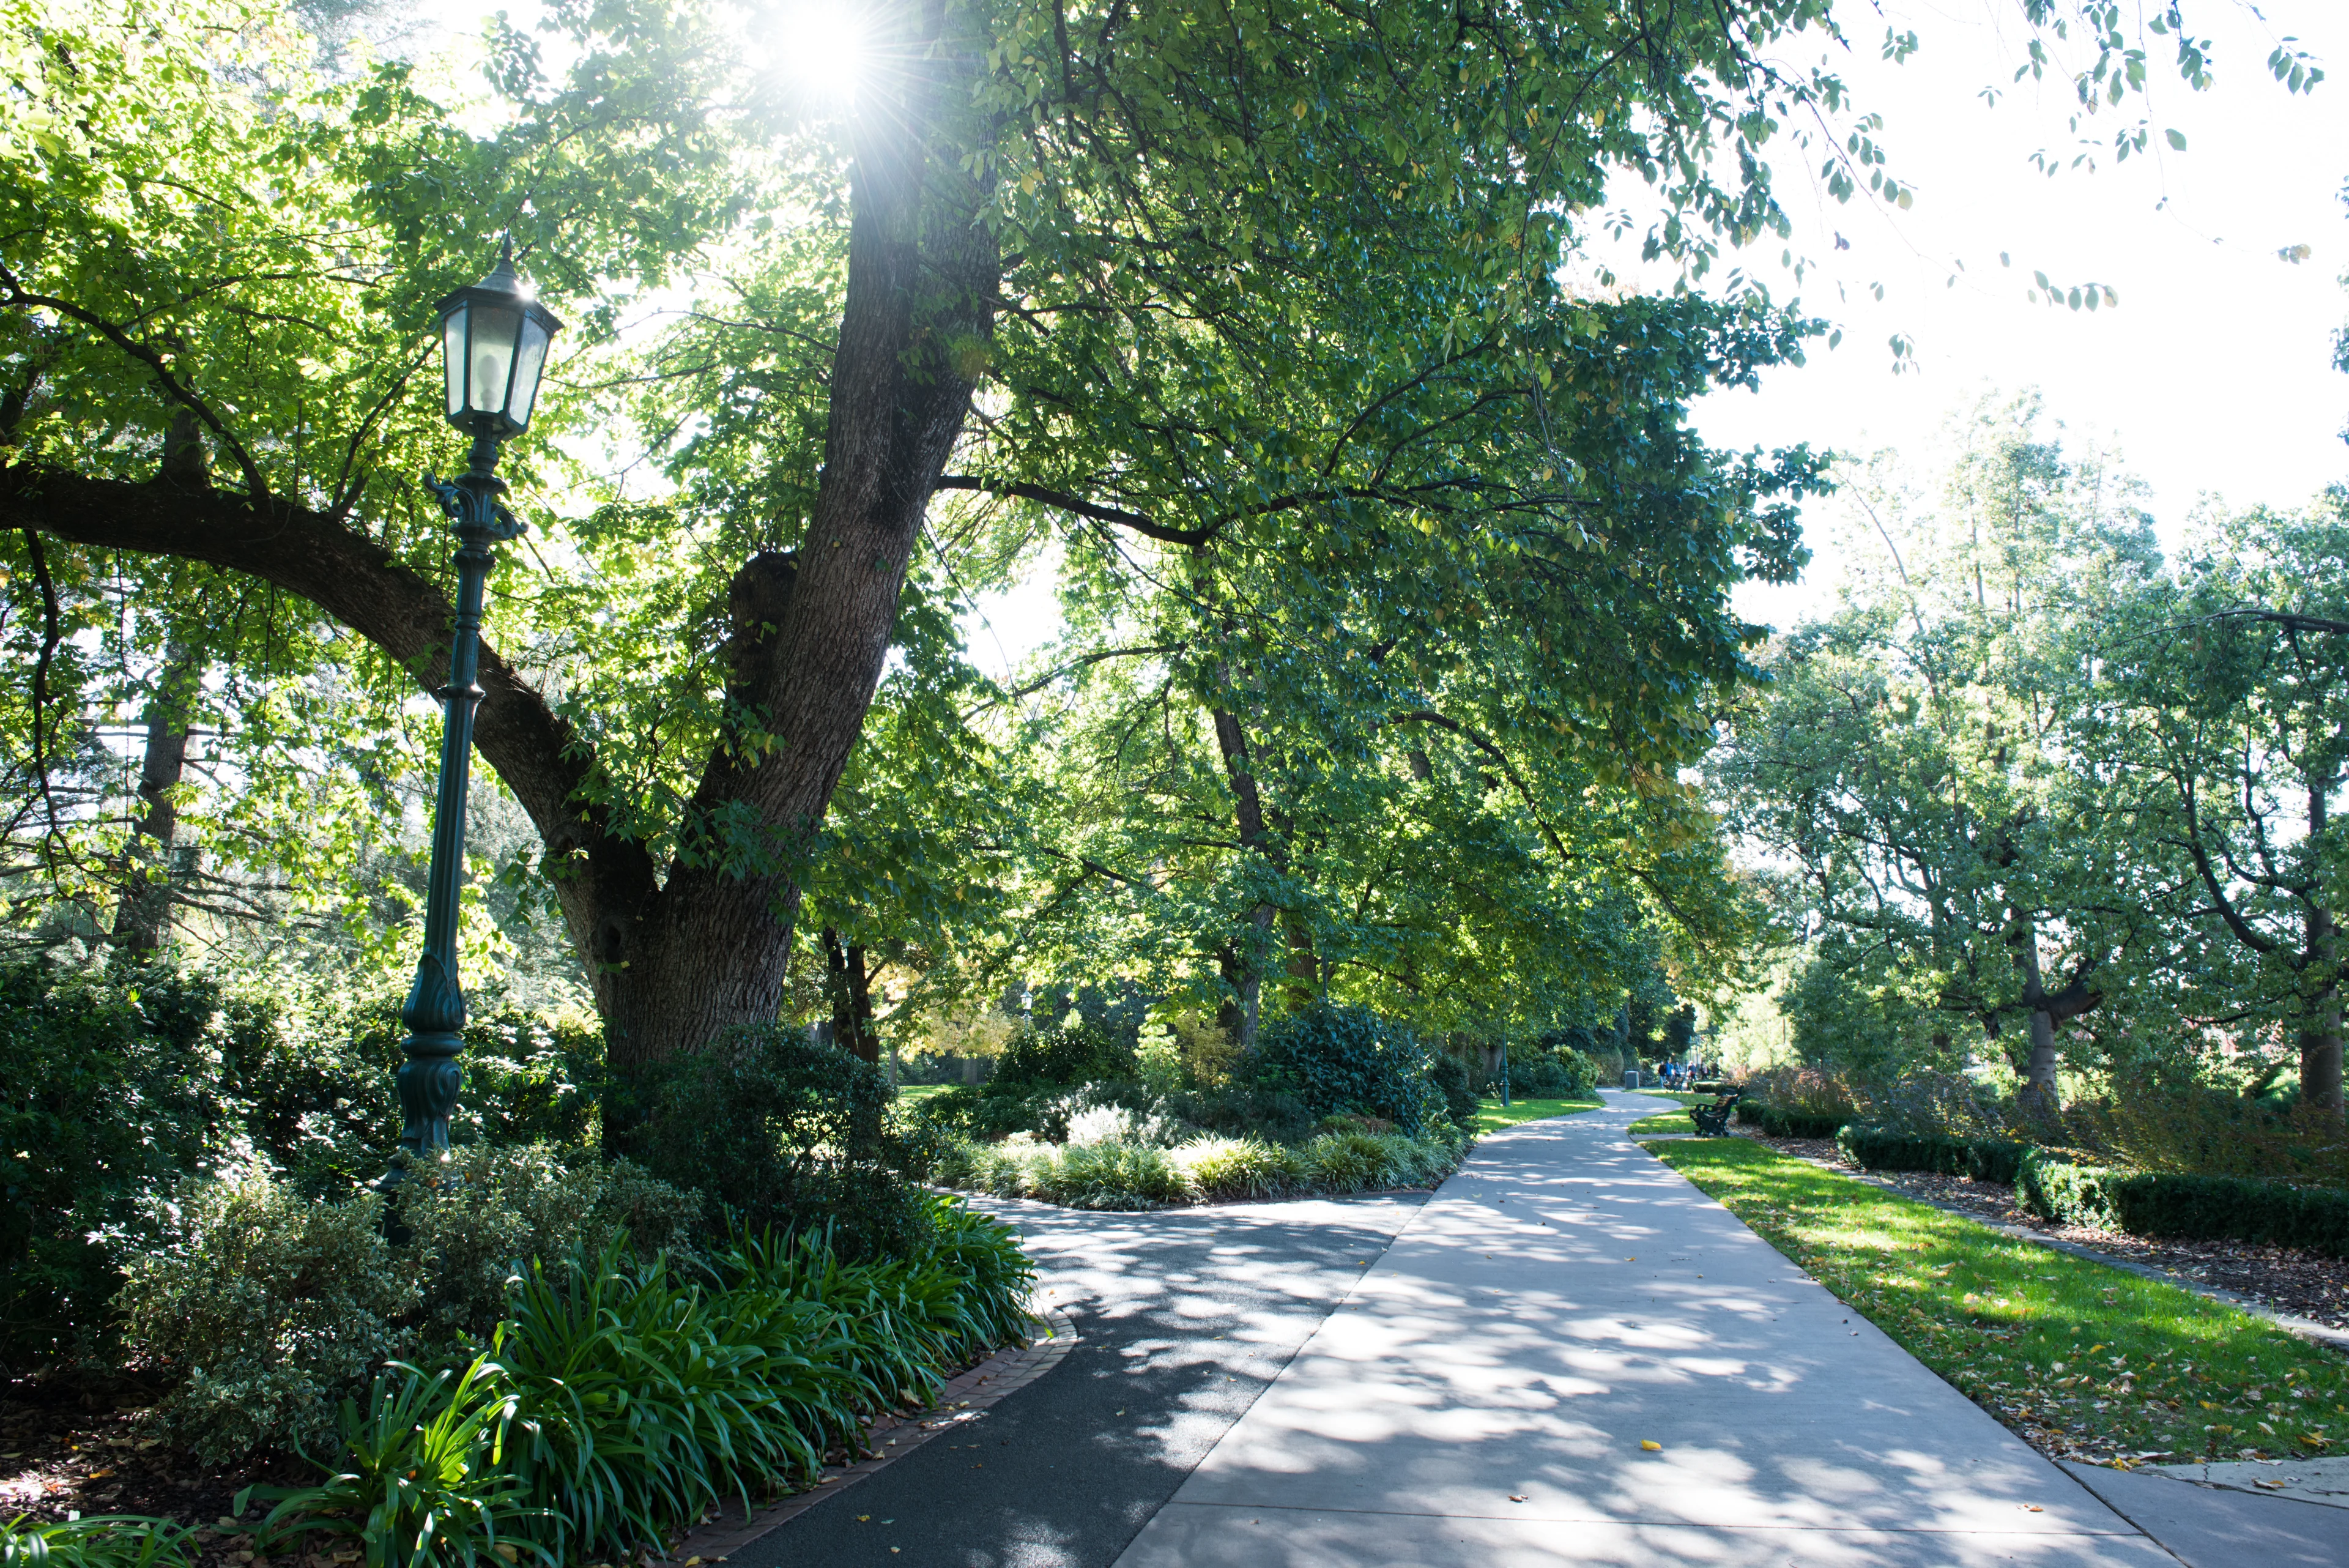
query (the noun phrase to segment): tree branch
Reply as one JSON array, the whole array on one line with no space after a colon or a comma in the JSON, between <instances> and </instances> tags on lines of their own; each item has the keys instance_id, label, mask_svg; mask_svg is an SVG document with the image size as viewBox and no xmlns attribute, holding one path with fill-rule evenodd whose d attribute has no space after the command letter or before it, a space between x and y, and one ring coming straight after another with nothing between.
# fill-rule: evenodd
<instances>
[{"instance_id":1,"label":"tree branch","mask_svg":"<svg viewBox=\"0 0 2349 1568\"><path fill-rule=\"evenodd\" d=\"M278 501L82 476L26 463L0 466L0 524L86 545L203 562L237 571L299 596L368 640L409 671L422 691L434 691L445 681L451 609L445 593L378 544L308 510ZM583 950L598 911L633 909L654 895L653 862L640 845L610 834L600 808L581 805L575 798L593 768L591 753L573 730L493 648L482 646L478 680L484 695L476 721L476 744L535 823L551 862L586 851L588 875L552 878Z\"/></svg>"}]
</instances>

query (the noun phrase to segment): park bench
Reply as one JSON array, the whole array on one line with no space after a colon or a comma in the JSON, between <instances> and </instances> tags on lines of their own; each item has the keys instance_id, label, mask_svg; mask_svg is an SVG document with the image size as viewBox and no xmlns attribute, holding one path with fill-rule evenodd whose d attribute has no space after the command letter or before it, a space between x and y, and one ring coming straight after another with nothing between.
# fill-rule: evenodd
<instances>
[{"instance_id":1,"label":"park bench","mask_svg":"<svg viewBox=\"0 0 2349 1568\"><path fill-rule=\"evenodd\" d=\"M1689 1112L1698 1137L1727 1137L1728 1125L1733 1107L1743 1094L1742 1090L1733 1089L1723 1092L1711 1106L1692 1106Z\"/></svg>"}]
</instances>

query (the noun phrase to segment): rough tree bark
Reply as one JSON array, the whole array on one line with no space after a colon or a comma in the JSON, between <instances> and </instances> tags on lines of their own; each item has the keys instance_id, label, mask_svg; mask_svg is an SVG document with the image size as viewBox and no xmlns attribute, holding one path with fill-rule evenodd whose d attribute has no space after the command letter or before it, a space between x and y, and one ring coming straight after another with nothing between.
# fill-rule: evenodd
<instances>
[{"instance_id":1,"label":"rough tree bark","mask_svg":"<svg viewBox=\"0 0 2349 1568\"><path fill-rule=\"evenodd\" d=\"M2323 880L2312 872L2304 898L2307 906L2302 957L2303 970L2318 977L2308 999L2304 1028L2299 1038L2302 1099L2338 1116L2344 1115L2343 1030L2339 980L2336 973L2338 933L2332 911L2322 902ZM2308 824L2311 842L2320 842L2328 826L2328 797L2338 778L2326 770L2310 778Z\"/></svg>"},{"instance_id":2,"label":"rough tree bark","mask_svg":"<svg viewBox=\"0 0 2349 1568\"><path fill-rule=\"evenodd\" d=\"M1001 264L962 159L968 148L966 62L943 42L947 7L935 0L891 11L906 34L890 52L907 66L872 84L854 130L849 268L832 379L823 483L797 561L767 555L747 564L734 584L728 680L776 743L748 755L717 748L698 786L678 857L666 870L579 794L594 765L589 749L495 648L481 649L476 746L533 820L572 940L588 968L616 1069L697 1047L732 1024L774 1019L781 1005L798 888L789 867L823 818L883 671L904 578L927 502L962 424L986 355ZM450 606L443 590L342 520L255 490L233 494L169 483L127 483L18 462L0 468L0 526L32 529L86 545L205 561L250 575L305 597L387 652L429 691L446 677ZM719 814L752 816L767 836L765 863L746 876L721 866L709 838Z\"/></svg>"},{"instance_id":3,"label":"rough tree bark","mask_svg":"<svg viewBox=\"0 0 2349 1568\"><path fill-rule=\"evenodd\" d=\"M1211 711L1218 745L1234 800L1238 839L1245 852L1257 855L1275 864L1275 846L1268 832L1247 736L1236 713L1219 708ZM1226 950L1226 977L1237 992L1237 1043L1243 1052L1254 1050L1260 1027L1263 956L1277 915L1274 905L1261 901L1251 909L1246 921L1251 929Z\"/></svg>"},{"instance_id":4,"label":"rough tree bark","mask_svg":"<svg viewBox=\"0 0 2349 1568\"><path fill-rule=\"evenodd\" d=\"M116 950L133 960L150 958L162 950L170 931L171 901L171 859L176 834L176 791L184 774L191 701L202 664L197 656L182 646L171 646L141 717L145 734L139 794L144 808L125 857L123 885L112 932Z\"/></svg>"},{"instance_id":5,"label":"rough tree bark","mask_svg":"<svg viewBox=\"0 0 2349 1568\"><path fill-rule=\"evenodd\" d=\"M879 1040L874 1028L865 949L860 944L843 944L837 930L827 926L821 934L826 961L826 991L832 1016L833 1043L866 1063L879 1064Z\"/></svg>"},{"instance_id":6,"label":"rough tree bark","mask_svg":"<svg viewBox=\"0 0 2349 1568\"><path fill-rule=\"evenodd\" d=\"M2217 914L2240 944L2261 958L2287 961L2293 971L2301 1024L2299 1038L2302 1098L2343 1116L2344 1113L2342 1012L2336 963L2340 929L2323 898L2324 881L2315 867L2309 867L2302 879L2276 884L2298 901L2302 911L2298 950L2290 949L2282 936L2265 933L2229 898L2203 838L2195 790L2189 779L2181 781L2181 798L2186 813L2185 846ZM2328 794L2339 783L2339 762L2336 758L2309 768L2304 779L2309 793L2308 820L2312 836L2323 833L2329 824Z\"/></svg>"}]
</instances>

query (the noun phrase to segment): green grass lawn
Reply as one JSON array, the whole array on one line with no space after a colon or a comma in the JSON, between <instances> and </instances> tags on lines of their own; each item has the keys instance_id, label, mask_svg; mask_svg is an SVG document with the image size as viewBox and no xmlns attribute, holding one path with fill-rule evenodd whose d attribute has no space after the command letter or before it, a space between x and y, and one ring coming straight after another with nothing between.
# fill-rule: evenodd
<instances>
[{"instance_id":1,"label":"green grass lawn","mask_svg":"<svg viewBox=\"0 0 2349 1568\"><path fill-rule=\"evenodd\" d=\"M1480 1136L1526 1122L1602 1108L1602 1102L1597 1099L1539 1099L1514 1096L1511 1106L1503 1108L1497 1096L1481 1099L1475 1130Z\"/></svg>"},{"instance_id":2,"label":"green grass lawn","mask_svg":"<svg viewBox=\"0 0 2349 1568\"><path fill-rule=\"evenodd\" d=\"M1653 1151L1960 1390L2046 1452L2088 1459L2295 1458L2327 1453L2349 1441L2349 1364L2257 1318L2168 1285L2008 1237L1958 1216L1809 1165L1740 1137L1658 1145Z\"/></svg>"},{"instance_id":3,"label":"green grass lawn","mask_svg":"<svg viewBox=\"0 0 2349 1568\"><path fill-rule=\"evenodd\" d=\"M908 1105L917 1104L926 1098L958 1085L938 1084L935 1085L905 1085L898 1088L897 1095L900 1101Z\"/></svg>"},{"instance_id":4,"label":"green grass lawn","mask_svg":"<svg viewBox=\"0 0 2349 1568\"><path fill-rule=\"evenodd\" d=\"M1684 1111L1655 1114L1632 1124L1628 1130L1632 1135L1682 1133L1694 1135L1695 1128L1692 1119ZM1683 1105L1710 1104L1717 1097L1710 1093L1701 1094L1657 1089L1644 1089L1638 1092L1677 1101Z\"/></svg>"}]
</instances>

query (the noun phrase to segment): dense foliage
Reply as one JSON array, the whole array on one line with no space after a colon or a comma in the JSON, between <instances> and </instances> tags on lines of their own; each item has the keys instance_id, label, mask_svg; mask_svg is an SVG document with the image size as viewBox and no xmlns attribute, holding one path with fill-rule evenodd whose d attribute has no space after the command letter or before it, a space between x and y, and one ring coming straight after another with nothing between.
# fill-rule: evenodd
<instances>
[{"instance_id":1,"label":"dense foliage","mask_svg":"<svg viewBox=\"0 0 2349 1568\"><path fill-rule=\"evenodd\" d=\"M2207 1086L2255 1096L2279 1087L2341 1114L2337 919L2344 861L2334 813L2349 726L2349 606L2338 590L2349 558L2349 493L2330 492L2301 512L2201 510L2165 560L2136 487L2102 453L2071 453L2047 436L2033 400L1978 409L1936 489L1885 457L1852 478L1883 568L1854 572L1836 614L1797 629L1775 650L1770 694L1745 705L1713 767L1733 821L1786 871L1775 887L1784 929L1803 945L1782 1003L1802 1057L1883 1080L1977 1064L2047 1098Z\"/></svg>"},{"instance_id":2,"label":"dense foliage","mask_svg":"<svg viewBox=\"0 0 2349 1568\"><path fill-rule=\"evenodd\" d=\"M1023 1332L1031 1272L1005 1227L936 1199L926 1206L926 1241L898 1260L843 1263L817 1231L740 1237L690 1270L666 1253L637 1263L610 1249L533 1269L482 1355L435 1369L396 1364L376 1378L364 1402L346 1401L338 1426L342 1459L316 1487L275 1491L264 1538L288 1542L317 1532L355 1540L371 1563L495 1561L520 1550L551 1564L664 1549L670 1533L726 1498L747 1500L812 1479L832 1449L860 1450L865 1420L883 1410L934 1399L946 1372Z\"/></svg>"},{"instance_id":3,"label":"dense foliage","mask_svg":"<svg viewBox=\"0 0 2349 1568\"><path fill-rule=\"evenodd\" d=\"M293 1202L309 1202L378 1176L388 1166L398 1121L388 1083L400 1032L396 997L289 995L160 965L84 973L22 961L0 969L0 1120L10 1175L0 1216L0 1356L14 1367L62 1353L98 1350L109 1329L109 1304L129 1261L161 1243L161 1203L184 1178L257 1158ZM592 1029L577 1019L487 1006L467 1026L469 1082L457 1137L504 1144L585 1145L593 1138L601 1055Z\"/></svg>"}]
</instances>

